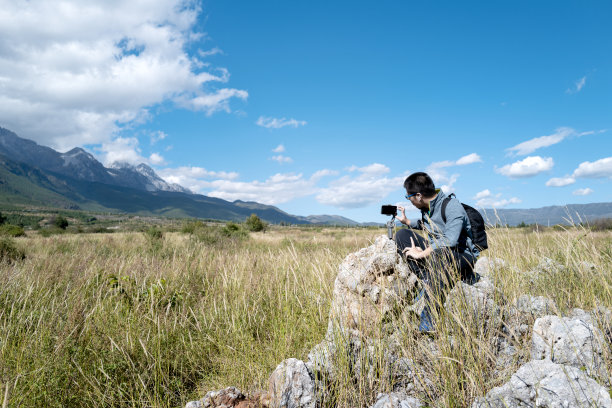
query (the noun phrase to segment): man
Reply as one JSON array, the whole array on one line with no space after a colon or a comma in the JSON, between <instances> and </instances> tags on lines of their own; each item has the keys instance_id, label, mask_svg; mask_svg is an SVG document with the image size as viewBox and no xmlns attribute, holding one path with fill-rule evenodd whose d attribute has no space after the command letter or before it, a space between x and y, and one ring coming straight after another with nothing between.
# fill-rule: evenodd
<instances>
[{"instance_id":1,"label":"man","mask_svg":"<svg viewBox=\"0 0 612 408\"><path fill-rule=\"evenodd\" d=\"M409 176L405 181L406 197L422 214L421 220L410 220L405 216L405 207L397 206L400 213L397 219L411 228L398 230L395 237L399 252L405 255L410 267L421 279L424 286L417 299L424 298L425 305L420 317L419 331L424 332L432 332L434 328L431 311L443 303L445 289L454 283L454 271L458 272L461 279L469 283L475 283L478 279L473 270L473 266L480 252L472 242L471 226L469 219L461 203L454 197L450 198L445 209L446 223L442 216L442 204L448 196L435 186L430 176L422 172L418 172ZM423 229L427 239L416 233L413 229Z\"/></svg>"}]
</instances>

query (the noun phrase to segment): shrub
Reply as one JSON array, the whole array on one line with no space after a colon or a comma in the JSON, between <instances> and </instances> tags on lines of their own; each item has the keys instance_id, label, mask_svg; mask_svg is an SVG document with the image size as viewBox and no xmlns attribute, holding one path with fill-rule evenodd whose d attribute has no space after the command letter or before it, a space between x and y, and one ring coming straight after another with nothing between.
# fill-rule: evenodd
<instances>
[{"instance_id":1,"label":"shrub","mask_svg":"<svg viewBox=\"0 0 612 408\"><path fill-rule=\"evenodd\" d=\"M182 234L183 233L192 234L196 233L196 231L200 230L206 227L204 223L202 221L198 220L193 220L195 221L186 221L183 225L181 229Z\"/></svg>"},{"instance_id":2,"label":"shrub","mask_svg":"<svg viewBox=\"0 0 612 408\"><path fill-rule=\"evenodd\" d=\"M68 220L62 216L60 215L59 215L55 217L53 221L53 225L60 229L65 230L69 224Z\"/></svg>"},{"instance_id":3,"label":"shrub","mask_svg":"<svg viewBox=\"0 0 612 408\"><path fill-rule=\"evenodd\" d=\"M7 224L4 224L0 226L0 235L15 237L25 236L25 233L23 228L19 226Z\"/></svg>"},{"instance_id":4,"label":"shrub","mask_svg":"<svg viewBox=\"0 0 612 408\"><path fill-rule=\"evenodd\" d=\"M591 230L596 231L612 230L612 218L603 218L592 221L590 225Z\"/></svg>"},{"instance_id":5,"label":"shrub","mask_svg":"<svg viewBox=\"0 0 612 408\"><path fill-rule=\"evenodd\" d=\"M221 232L224 236L228 237L237 238L244 238L248 237L248 233L244 228L237 224L232 222L228 222L221 230Z\"/></svg>"},{"instance_id":6,"label":"shrub","mask_svg":"<svg viewBox=\"0 0 612 408\"><path fill-rule=\"evenodd\" d=\"M245 224L248 230L254 232L265 231L266 227L266 225L256 214L252 214L246 219Z\"/></svg>"},{"instance_id":7,"label":"shrub","mask_svg":"<svg viewBox=\"0 0 612 408\"><path fill-rule=\"evenodd\" d=\"M12 262L25 259L25 252L21 249L16 246L14 241L9 237L0 237L0 260L5 261Z\"/></svg>"}]
</instances>

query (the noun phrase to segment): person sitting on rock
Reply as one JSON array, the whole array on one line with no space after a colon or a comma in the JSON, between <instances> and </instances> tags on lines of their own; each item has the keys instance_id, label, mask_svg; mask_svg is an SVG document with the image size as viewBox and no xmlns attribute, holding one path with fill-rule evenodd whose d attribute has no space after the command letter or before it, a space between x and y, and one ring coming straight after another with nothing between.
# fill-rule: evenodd
<instances>
[{"instance_id":1,"label":"person sitting on rock","mask_svg":"<svg viewBox=\"0 0 612 408\"><path fill-rule=\"evenodd\" d=\"M423 288L416 299L424 298L425 305L420 316L419 331L424 332L433 332L432 309L443 303L445 289L451 287L456 279L456 271L463 281L471 284L477 281L478 277L472 269L479 253L472 241L470 221L461 203L452 196L445 209L446 223L442 219L442 204L448 196L435 186L430 176L423 172L416 172L407 177L404 183L406 191L405 197L422 213L421 220L410 220L406 216L404 207L398 206L399 215L397 219L403 224L407 225L411 229L399 229L395 235L395 240L399 253L404 255L411 269L422 280ZM423 229L427 239L416 233L413 229Z\"/></svg>"}]
</instances>

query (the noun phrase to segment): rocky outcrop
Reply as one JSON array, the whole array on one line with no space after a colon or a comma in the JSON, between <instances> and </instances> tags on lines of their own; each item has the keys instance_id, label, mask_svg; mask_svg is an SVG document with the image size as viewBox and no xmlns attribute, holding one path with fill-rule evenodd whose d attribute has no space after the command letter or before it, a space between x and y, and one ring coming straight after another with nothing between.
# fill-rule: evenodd
<instances>
[{"instance_id":1,"label":"rocky outcrop","mask_svg":"<svg viewBox=\"0 0 612 408\"><path fill-rule=\"evenodd\" d=\"M546 359L559 364L569 365L586 371L588 375L605 379L607 375L603 353L603 333L593 325L591 316L582 311L574 317L545 316L537 319L533 327L533 331L531 355L534 360Z\"/></svg>"},{"instance_id":2,"label":"rocky outcrop","mask_svg":"<svg viewBox=\"0 0 612 408\"><path fill-rule=\"evenodd\" d=\"M591 378L583 371L572 366L557 364L549 360L534 360L520 367L507 383L488 392L486 396L475 401L471 408L503 408L536 407L548 408L577 407L588 407L611 408L612 404L608 390Z\"/></svg>"},{"instance_id":3,"label":"rocky outcrop","mask_svg":"<svg viewBox=\"0 0 612 408\"><path fill-rule=\"evenodd\" d=\"M336 329L355 337L371 337L380 327L381 321L400 304L404 303L415 286L417 279L409 270L407 265L397 253L396 243L384 236L379 236L372 245L347 256L339 268L339 272L334 284L333 298L330 313L330 324L328 336Z\"/></svg>"}]
</instances>

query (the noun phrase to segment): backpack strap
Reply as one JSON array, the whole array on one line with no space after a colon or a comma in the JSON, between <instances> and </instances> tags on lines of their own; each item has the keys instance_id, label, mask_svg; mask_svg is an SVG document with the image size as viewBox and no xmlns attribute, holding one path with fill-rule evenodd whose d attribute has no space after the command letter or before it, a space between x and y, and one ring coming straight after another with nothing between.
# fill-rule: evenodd
<instances>
[{"instance_id":1,"label":"backpack strap","mask_svg":"<svg viewBox=\"0 0 612 408\"><path fill-rule=\"evenodd\" d=\"M455 195L456 194L452 193L443 201L441 209L441 214L443 222L446 223L446 208L449 202Z\"/></svg>"}]
</instances>

